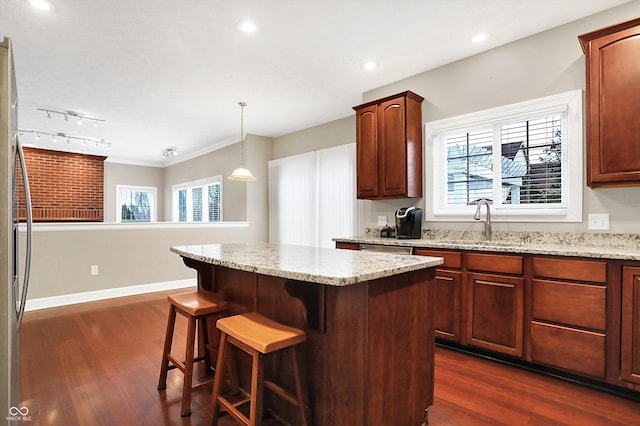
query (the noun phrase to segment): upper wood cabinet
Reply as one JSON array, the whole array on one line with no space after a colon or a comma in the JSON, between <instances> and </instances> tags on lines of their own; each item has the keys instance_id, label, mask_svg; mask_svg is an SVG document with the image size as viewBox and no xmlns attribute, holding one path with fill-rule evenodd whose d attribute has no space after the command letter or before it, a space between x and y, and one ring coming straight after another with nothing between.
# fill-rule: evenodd
<instances>
[{"instance_id":1,"label":"upper wood cabinet","mask_svg":"<svg viewBox=\"0 0 640 426\"><path fill-rule=\"evenodd\" d=\"M640 132L640 120L637 115L640 108L640 17L632 20L578 36L586 57L587 171L587 185L591 187L606 186L625 186L640 185L640 143L638 139Z\"/></svg>"},{"instance_id":2,"label":"upper wood cabinet","mask_svg":"<svg viewBox=\"0 0 640 426\"><path fill-rule=\"evenodd\" d=\"M356 112L357 177L357 199L382 199L422 197L422 119L421 104L424 98L410 91L401 93L353 107Z\"/></svg>"}]
</instances>

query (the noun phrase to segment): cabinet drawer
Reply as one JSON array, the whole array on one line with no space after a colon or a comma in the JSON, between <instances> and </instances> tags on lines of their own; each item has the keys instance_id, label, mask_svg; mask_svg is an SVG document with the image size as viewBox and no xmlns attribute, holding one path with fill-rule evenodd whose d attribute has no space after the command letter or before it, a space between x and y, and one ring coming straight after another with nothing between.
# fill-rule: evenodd
<instances>
[{"instance_id":1,"label":"cabinet drawer","mask_svg":"<svg viewBox=\"0 0 640 426\"><path fill-rule=\"evenodd\" d=\"M532 361L568 370L601 379L605 379L605 337L603 333L590 332L564 327L541 323L534 321L531 324L531 351Z\"/></svg>"},{"instance_id":2,"label":"cabinet drawer","mask_svg":"<svg viewBox=\"0 0 640 426\"><path fill-rule=\"evenodd\" d=\"M465 253L467 269L472 270L484 271L489 272L506 273L518 275L522 275L523 265L523 257L516 255L486 254L478 253Z\"/></svg>"},{"instance_id":3,"label":"cabinet drawer","mask_svg":"<svg viewBox=\"0 0 640 426\"><path fill-rule=\"evenodd\" d=\"M602 283L606 283L606 262L583 260L572 260L549 258L539 258L533 257L533 274L537 277L542 277L582 281Z\"/></svg>"},{"instance_id":4,"label":"cabinet drawer","mask_svg":"<svg viewBox=\"0 0 640 426\"><path fill-rule=\"evenodd\" d=\"M425 256L440 257L444 259L444 263L440 267L454 268L458 269L461 268L461 252L450 251L440 250L433 250L418 248L414 249L414 254L417 255Z\"/></svg>"},{"instance_id":5,"label":"cabinet drawer","mask_svg":"<svg viewBox=\"0 0 640 426\"><path fill-rule=\"evenodd\" d=\"M360 244L356 243L342 242L336 242L336 248L339 249L358 250L360 250Z\"/></svg>"},{"instance_id":6,"label":"cabinet drawer","mask_svg":"<svg viewBox=\"0 0 640 426\"><path fill-rule=\"evenodd\" d=\"M532 314L535 319L549 321L596 330L606 331L606 287L604 286L542 280L534 280L532 282Z\"/></svg>"}]
</instances>

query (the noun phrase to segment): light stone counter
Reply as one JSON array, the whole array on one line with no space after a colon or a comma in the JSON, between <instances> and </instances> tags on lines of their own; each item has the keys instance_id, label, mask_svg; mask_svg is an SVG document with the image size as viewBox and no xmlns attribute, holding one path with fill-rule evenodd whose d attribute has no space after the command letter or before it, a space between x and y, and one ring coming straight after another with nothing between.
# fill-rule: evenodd
<instances>
[{"instance_id":1,"label":"light stone counter","mask_svg":"<svg viewBox=\"0 0 640 426\"><path fill-rule=\"evenodd\" d=\"M442 264L442 258L367 252L301 246L260 243L243 243L180 246L172 247L171 251L183 257L223 267L289 279L338 286L344 286L436 266Z\"/></svg>"},{"instance_id":2,"label":"light stone counter","mask_svg":"<svg viewBox=\"0 0 640 426\"><path fill-rule=\"evenodd\" d=\"M441 249L448 249L510 253L584 257L603 259L632 260L640 261L640 234L576 233L516 232L494 232L492 241L484 241L482 233L478 232L437 230L424 230L421 239L411 239L379 238L379 230L373 229L366 229L366 235L347 238L333 238L337 242L341 242Z\"/></svg>"}]
</instances>

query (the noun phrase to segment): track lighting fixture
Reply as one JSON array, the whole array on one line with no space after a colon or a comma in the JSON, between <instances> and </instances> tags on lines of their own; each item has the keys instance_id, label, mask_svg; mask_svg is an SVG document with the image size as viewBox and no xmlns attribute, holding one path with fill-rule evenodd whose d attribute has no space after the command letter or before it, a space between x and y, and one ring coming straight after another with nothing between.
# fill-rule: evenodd
<instances>
[{"instance_id":1,"label":"track lighting fixture","mask_svg":"<svg viewBox=\"0 0 640 426\"><path fill-rule=\"evenodd\" d=\"M169 156L174 156L178 155L178 152L176 147L170 147L172 148L167 148L162 151L162 154L164 158L171 157Z\"/></svg>"},{"instance_id":2,"label":"track lighting fixture","mask_svg":"<svg viewBox=\"0 0 640 426\"><path fill-rule=\"evenodd\" d=\"M59 137L65 139L69 145L73 141L81 141L84 147L88 141L95 142L96 147L103 145L108 148L111 148L112 143L105 141L106 140L87 136L82 136L72 135L61 132L56 133L38 130L27 130L21 129L18 131L22 134L29 133L34 134L36 139L40 139L40 135L47 135L52 137L52 141L56 143Z\"/></svg>"},{"instance_id":3,"label":"track lighting fixture","mask_svg":"<svg viewBox=\"0 0 640 426\"><path fill-rule=\"evenodd\" d=\"M98 124L106 121L104 119L93 117L86 116L82 114L76 112L70 111L60 111L41 108L37 108L37 110L42 111L46 113L47 118L52 118L52 114L62 115L65 121L69 121L69 117L75 118L77 125L82 125L84 121L94 122L94 127L98 127Z\"/></svg>"}]
</instances>

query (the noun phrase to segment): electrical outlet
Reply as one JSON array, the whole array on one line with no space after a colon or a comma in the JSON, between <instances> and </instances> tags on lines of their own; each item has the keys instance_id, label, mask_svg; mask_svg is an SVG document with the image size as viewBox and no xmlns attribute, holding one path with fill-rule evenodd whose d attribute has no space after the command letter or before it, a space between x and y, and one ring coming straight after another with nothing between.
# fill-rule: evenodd
<instances>
[{"instance_id":1,"label":"electrical outlet","mask_svg":"<svg viewBox=\"0 0 640 426\"><path fill-rule=\"evenodd\" d=\"M98 275L99 273L98 265L91 265L91 275Z\"/></svg>"},{"instance_id":2,"label":"electrical outlet","mask_svg":"<svg viewBox=\"0 0 640 426\"><path fill-rule=\"evenodd\" d=\"M387 224L387 216L378 216L378 226L386 226Z\"/></svg>"},{"instance_id":3,"label":"electrical outlet","mask_svg":"<svg viewBox=\"0 0 640 426\"><path fill-rule=\"evenodd\" d=\"M588 230L609 230L609 214L588 214Z\"/></svg>"}]
</instances>

